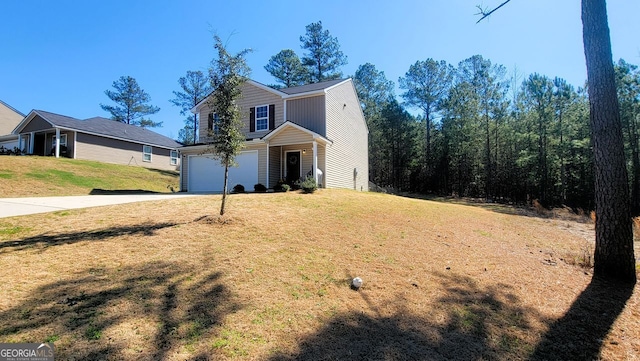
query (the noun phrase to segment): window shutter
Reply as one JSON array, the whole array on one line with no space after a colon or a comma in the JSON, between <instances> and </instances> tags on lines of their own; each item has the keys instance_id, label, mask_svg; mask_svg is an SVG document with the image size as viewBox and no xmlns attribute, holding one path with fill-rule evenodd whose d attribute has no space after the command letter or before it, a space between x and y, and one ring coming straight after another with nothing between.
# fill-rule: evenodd
<instances>
[{"instance_id":1,"label":"window shutter","mask_svg":"<svg viewBox=\"0 0 640 361\"><path fill-rule=\"evenodd\" d=\"M275 127L275 106L276 105L272 104L270 105L269 106L269 130L273 130Z\"/></svg>"},{"instance_id":2,"label":"window shutter","mask_svg":"<svg viewBox=\"0 0 640 361\"><path fill-rule=\"evenodd\" d=\"M255 132L255 107L251 107L250 110L250 132Z\"/></svg>"},{"instance_id":3,"label":"window shutter","mask_svg":"<svg viewBox=\"0 0 640 361\"><path fill-rule=\"evenodd\" d=\"M214 120L214 115L213 113L209 113L208 116L208 121L207 128L209 131L213 130Z\"/></svg>"}]
</instances>

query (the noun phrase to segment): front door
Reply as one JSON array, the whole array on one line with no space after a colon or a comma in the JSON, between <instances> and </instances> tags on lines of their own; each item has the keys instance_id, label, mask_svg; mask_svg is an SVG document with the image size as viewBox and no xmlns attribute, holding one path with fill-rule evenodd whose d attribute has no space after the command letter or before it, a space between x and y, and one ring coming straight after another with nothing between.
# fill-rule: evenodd
<instances>
[{"instance_id":1,"label":"front door","mask_svg":"<svg viewBox=\"0 0 640 361\"><path fill-rule=\"evenodd\" d=\"M292 184L300 179L301 174L300 173L300 167L301 155L299 150L294 152L286 152L286 177L287 183Z\"/></svg>"}]
</instances>

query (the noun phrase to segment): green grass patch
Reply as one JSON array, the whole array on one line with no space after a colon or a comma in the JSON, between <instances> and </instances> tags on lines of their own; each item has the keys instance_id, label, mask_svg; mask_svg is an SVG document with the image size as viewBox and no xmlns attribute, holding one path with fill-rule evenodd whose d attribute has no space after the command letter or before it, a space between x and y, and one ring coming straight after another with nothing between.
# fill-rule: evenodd
<instances>
[{"instance_id":1,"label":"green grass patch","mask_svg":"<svg viewBox=\"0 0 640 361\"><path fill-rule=\"evenodd\" d=\"M0 224L0 236L13 236L25 232L29 231L33 228L21 226L15 226L7 224Z\"/></svg>"},{"instance_id":2,"label":"green grass patch","mask_svg":"<svg viewBox=\"0 0 640 361\"><path fill-rule=\"evenodd\" d=\"M84 177L71 172L52 169L41 171L34 171L26 174L26 177L38 180L44 180L56 183L63 186L73 186L86 188L90 187L97 188L102 187L106 184L99 178L95 177Z\"/></svg>"},{"instance_id":3,"label":"green grass patch","mask_svg":"<svg viewBox=\"0 0 640 361\"><path fill-rule=\"evenodd\" d=\"M90 340L98 340L101 338L102 334L102 330L97 327L94 325L90 324L86 331L85 332L85 337Z\"/></svg>"},{"instance_id":4,"label":"green grass patch","mask_svg":"<svg viewBox=\"0 0 640 361\"><path fill-rule=\"evenodd\" d=\"M169 193L171 188L179 190L179 172L172 170L162 170L133 166L121 165L82 160L48 157L26 156L24 157L5 157L7 161L0 164L0 179L3 179L3 186L0 190L0 197L58 196L73 195L86 195L95 190L118 191L134 191L138 190L165 193Z\"/></svg>"},{"instance_id":5,"label":"green grass patch","mask_svg":"<svg viewBox=\"0 0 640 361\"><path fill-rule=\"evenodd\" d=\"M46 343L54 343L54 342L59 340L60 338L60 336L56 335L53 335L46 337L44 341Z\"/></svg>"}]
</instances>

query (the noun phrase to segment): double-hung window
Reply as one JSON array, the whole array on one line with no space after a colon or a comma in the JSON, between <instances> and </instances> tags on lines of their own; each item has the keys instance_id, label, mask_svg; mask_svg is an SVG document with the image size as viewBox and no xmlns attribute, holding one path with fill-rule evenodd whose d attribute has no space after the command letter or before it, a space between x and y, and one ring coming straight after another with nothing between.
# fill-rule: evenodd
<instances>
[{"instance_id":1,"label":"double-hung window","mask_svg":"<svg viewBox=\"0 0 640 361\"><path fill-rule=\"evenodd\" d=\"M60 137L59 145L62 147L63 146L67 147L67 134L61 134ZM55 146L55 143L54 144Z\"/></svg>"},{"instance_id":2,"label":"double-hung window","mask_svg":"<svg viewBox=\"0 0 640 361\"><path fill-rule=\"evenodd\" d=\"M212 132L216 135L219 131L219 118L217 114L215 113L209 113L208 118L208 126L207 124L208 131Z\"/></svg>"},{"instance_id":3,"label":"double-hung window","mask_svg":"<svg viewBox=\"0 0 640 361\"><path fill-rule=\"evenodd\" d=\"M178 163L178 152L175 150L171 150L170 153L170 165L177 165Z\"/></svg>"},{"instance_id":4,"label":"double-hung window","mask_svg":"<svg viewBox=\"0 0 640 361\"><path fill-rule=\"evenodd\" d=\"M255 108L255 125L256 123L255 130L257 131L261 131L268 130L269 126L269 106L267 105L263 105L265 106L260 106Z\"/></svg>"},{"instance_id":5,"label":"double-hung window","mask_svg":"<svg viewBox=\"0 0 640 361\"><path fill-rule=\"evenodd\" d=\"M143 145L143 155L142 160L145 162L151 162L152 152L152 147L149 145Z\"/></svg>"}]
</instances>

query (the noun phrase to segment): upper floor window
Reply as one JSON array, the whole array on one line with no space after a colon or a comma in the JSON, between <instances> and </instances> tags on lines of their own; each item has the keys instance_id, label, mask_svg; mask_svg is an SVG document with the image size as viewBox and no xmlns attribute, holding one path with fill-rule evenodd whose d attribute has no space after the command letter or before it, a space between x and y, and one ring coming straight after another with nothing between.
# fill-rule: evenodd
<instances>
[{"instance_id":1,"label":"upper floor window","mask_svg":"<svg viewBox=\"0 0 640 361\"><path fill-rule=\"evenodd\" d=\"M146 162L151 162L152 151L152 147L149 145L143 145L143 155L142 160Z\"/></svg>"},{"instance_id":2,"label":"upper floor window","mask_svg":"<svg viewBox=\"0 0 640 361\"><path fill-rule=\"evenodd\" d=\"M218 133L219 129L218 126L219 122L219 118L217 114L213 113L209 113L208 118L208 122L207 127L208 131L210 131L214 133Z\"/></svg>"},{"instance_id":3,"label":"upper floor window","mask_svg":"<svg viewBox=\"0 0 640 361\"><path fill-rule=\"evenodd\" d=\"M269 109L268 105L263 105L265 106L260 106L255 108L255 117L256 131L259 131L268 130L269 126Z\"/></svg>"}]
</instances>

